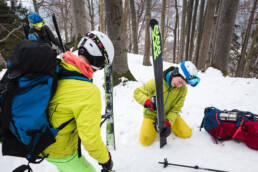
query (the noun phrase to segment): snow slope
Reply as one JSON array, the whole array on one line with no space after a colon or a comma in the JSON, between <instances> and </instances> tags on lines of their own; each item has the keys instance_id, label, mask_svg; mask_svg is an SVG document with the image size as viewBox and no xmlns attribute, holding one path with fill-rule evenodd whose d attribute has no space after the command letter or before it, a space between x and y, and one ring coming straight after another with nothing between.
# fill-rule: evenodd
<instances>
[{"instance_id":1,"label":"snow slope","mask_svg":"<svg viewBox=\"0 0 258 172\"><path fill-rule=\"evenodd\" d=\"M240 143L233 141L225 141L215 145L214 142L204 129L200 133L199 128L203 115L204 108L210 106L214 106L221 109L236 109L250 111L258 114L258 107L257 103L258 99L258 79L250 79L223 77L220 71L213 68L208 68L206 72L199 74L201 81L196 88L188 87L188 92L185 103L181 111L181 115L194 131L190 139L182 139L177 137L172 133L168 138L168 144L161 149L159 147L159 138L157 137L154 143L148 147L141 146L138 140L141 124L143 117L143 107L136 102L133 97L133 92L135 88L139 87L153 77L153 66L148 67L142 66L143 57L139 55L129 54L128 59L129 68L138 81L134 82L131 81L122 83L114 88L114 104L115 124L116 142L117 150L111 152L114 163L115 172L169 172L173 171L178 172L186 172L203 171L171 166L165 168L157 163L167 157L169 162L190 165L199 165L200 167L211 168L234 172L258 172L258 151L249 149L244 143ZM0 154L0 172L8 172L26 161L20 158L8 157L4 157ZM104 76L103 71L97 71L94 76L94 83L101 89L103 104L103 114L104 112L104 88L103 90ZM38 165L32 165L34 172L53 172L57 171L54 166L47 162L44 162ZM84 150L83 153L90 162L96 167L97 171L101 169L97 162L88 155ZM105 140L105 125L103 125L102 130L103 139ZM174 64L164 62L164 69Z\"/></svg>"}]
</instances>

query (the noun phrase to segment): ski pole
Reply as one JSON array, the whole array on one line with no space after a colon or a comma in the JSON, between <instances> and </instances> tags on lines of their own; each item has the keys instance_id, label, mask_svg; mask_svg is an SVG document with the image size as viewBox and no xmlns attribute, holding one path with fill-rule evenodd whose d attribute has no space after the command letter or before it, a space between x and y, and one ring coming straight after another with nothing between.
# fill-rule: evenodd
<instances>
[{"instance_id":1,"label":"ski pole","mask_svg":"<svg viewBox=\"0 0 258 172\"><path fill-rule=\"evenodd\" d=\"M63 53L65 52L65 49L63 45L60 33L56 19L55 14L53 14L52 17L53 22L55 27L56 33L57 33L61 48Z\"/></svg>"},{"instance_id":2,"label":"ski pole","mask_svg":"<svg viewBox=\"0 0 258 172\"><path fill-rule=\"evenodd\" d=\"M210 171L219 172L229 172L227 171L220 170L205 168L197 166L199 165L191 166L178 164L170 163L169 164L166 157L164 160L164 162L159 162L160 164L164 164L164 168L165 168L169 165L178 166L182 167L189 168L197 169Z\"/></svg>"}]
</instances>

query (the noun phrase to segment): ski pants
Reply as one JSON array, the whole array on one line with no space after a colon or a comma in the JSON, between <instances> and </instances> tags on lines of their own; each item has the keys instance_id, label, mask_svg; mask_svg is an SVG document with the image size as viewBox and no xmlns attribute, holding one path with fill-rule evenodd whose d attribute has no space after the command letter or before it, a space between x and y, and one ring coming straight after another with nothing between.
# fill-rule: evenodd
<instances>
[{"instance_id":1,"label":"ski pants","mask_svg":"<svg viewBox=\"0 0 258 172\"><path fill-rule=\"evenodd\" d=\"M58 171L59 172L96 172L95 168L87 161L83 155L79 158L78 155L77 151L76 153L70 156L63 158L46 158L47 161L53 164L57 167Z\"/></svg>"},{"instance_id":2,"label":"ski pants","mask_svg":"<svg viewBox=\"0 0 258 172\"><path fill-rule=\"evenodd\" d=\"M154 120L148 118L144 118L141 127L139 140L140 142L143 146L148 146L152 144L155 139L156 133L157 133L154 127ZM171 131L177 136L183 138L189 138L191 135L192 131L191 129L181 117L182 116L178 116L176 120L173 125L172 124Z\"/></svg>"}]
</instances>

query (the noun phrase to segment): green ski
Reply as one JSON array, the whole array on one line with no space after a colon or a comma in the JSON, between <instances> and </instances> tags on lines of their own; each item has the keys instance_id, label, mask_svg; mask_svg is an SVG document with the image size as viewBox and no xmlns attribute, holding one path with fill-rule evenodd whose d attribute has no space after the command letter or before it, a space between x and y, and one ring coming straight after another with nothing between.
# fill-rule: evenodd
<instances>
[{"instance_id":1,"label":"green ski","mask_svg":"<svg viewBox=\"0 0 258 172\"><path fill-rule=\"evenodd\" d=\"M107 65L109 66L106 66L104 71L105 75L105 99L106 107L105 111L106 125L106 144L109 150L115 150L115 138L114 125L113 106L113 86L112 69L112 65Z\"/></svg>"}]
</instances>

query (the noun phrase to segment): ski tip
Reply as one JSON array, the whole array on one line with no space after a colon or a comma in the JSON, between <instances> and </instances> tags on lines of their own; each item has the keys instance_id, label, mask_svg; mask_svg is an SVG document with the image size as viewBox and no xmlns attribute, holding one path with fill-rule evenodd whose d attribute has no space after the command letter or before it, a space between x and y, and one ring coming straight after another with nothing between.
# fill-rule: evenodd
<instances>
[{"instance_id":1,"label":"ski tip","mask_svg":"<svg viewBox=\"0 0 258 172\"><path fill-rule=\"evenodd\" d=\"M154 26L159 24L157 20L155 19L151 19L149 24L153 29Z\"/></svg>"}]
</instances>

